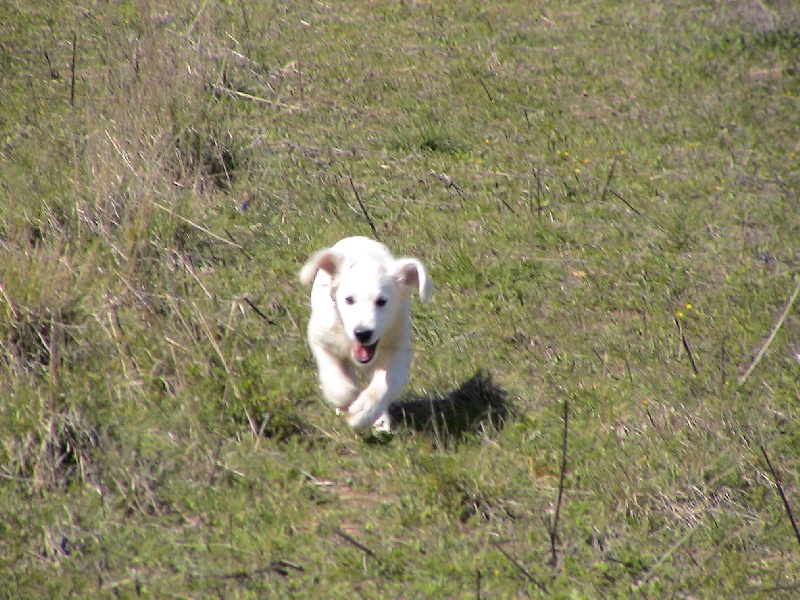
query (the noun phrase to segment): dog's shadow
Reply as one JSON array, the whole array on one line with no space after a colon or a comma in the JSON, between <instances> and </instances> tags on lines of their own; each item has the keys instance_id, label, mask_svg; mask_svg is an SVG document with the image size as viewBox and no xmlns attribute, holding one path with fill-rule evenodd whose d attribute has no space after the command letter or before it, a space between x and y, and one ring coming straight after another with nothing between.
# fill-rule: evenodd
<instances>
[{"instance_id":1,"label":"dog's shadow","mask_svg":"<svg viewBox=\"0 0 800 600\"><path fill-rule=\"evenodd\" d=\"M405 428L430 435L437 445L449 445L460 442L486 431L487 427L501 430L510 414L506 391L494 384L489 373L483 371L479 371L456 389L443 395L417 396L411 395L392 405L389 412L393 424L397 429Z\"/></svg>"}]
</instances>

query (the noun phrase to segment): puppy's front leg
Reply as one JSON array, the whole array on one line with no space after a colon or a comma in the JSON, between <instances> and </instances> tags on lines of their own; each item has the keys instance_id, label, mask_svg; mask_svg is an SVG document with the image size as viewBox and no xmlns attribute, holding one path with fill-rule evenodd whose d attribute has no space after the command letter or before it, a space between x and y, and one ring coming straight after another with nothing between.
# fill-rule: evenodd
<instances>
[{"instance_id":1,"label":"puppy's front leg","mask_svg":"<svg viewBox=\"0 0 800 600\"><path fill-rule=\"evenodd\" d=\"M345 409L350 406L358 395L358 390L355 373L352 365L339 359L322 346L316 344L311 348L317 363L319 381L325 399L334 406L341 409Z\"/></svg>"},{"instance_id":2,"label":"puppy's front leg","mask_svg":"<svg viewBox=\"0 0 800 600\"><path fill-rule=\"evenodd\" d=\"M399 397L407 382L410 363L410 357L408 361L401 360L384 368L376 368L370 383L359 395L349 407L347 420L350 426L356 429L365 429L375 425L378 430L385 431L390 431L390 418L388 412L389 405Z\"/></svg>"}]
</instances>

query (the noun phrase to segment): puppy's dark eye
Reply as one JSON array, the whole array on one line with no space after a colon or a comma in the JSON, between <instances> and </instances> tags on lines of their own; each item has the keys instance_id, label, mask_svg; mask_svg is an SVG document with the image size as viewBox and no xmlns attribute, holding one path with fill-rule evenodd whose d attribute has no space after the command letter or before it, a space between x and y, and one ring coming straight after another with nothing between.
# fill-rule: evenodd
<instances>
[{"instance_id":1,"label":"puppy's dark eye","mask_svg":"<svg viewBox=\"0 0 800 600\"><path fill-rule=\"evenodd\" d=\"M348 305L352 305L356 302L355 301L354 297L350 296L349 296L345 298L345 303Z\"/></svg>"},{"instance_id":2,"label":"puppy's dark eye","mask_svg":"<svg viewBox=\"0 0 800 600\"><path fill-rule=\"evenodd\" d=\"M386 305L387 301L385 298L379 298L376 300L376 304L378 307L382 307Z\"/></svg>"}]
</instances>

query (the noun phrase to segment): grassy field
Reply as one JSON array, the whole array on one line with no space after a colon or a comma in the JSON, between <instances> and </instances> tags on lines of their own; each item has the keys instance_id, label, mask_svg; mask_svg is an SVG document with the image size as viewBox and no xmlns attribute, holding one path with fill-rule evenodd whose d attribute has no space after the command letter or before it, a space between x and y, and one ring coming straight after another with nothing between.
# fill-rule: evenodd
<instances>
[{"instance_id":1,"label":"grassy field","mask_svg":"<svg viewBox=\"0 0 800 600\"><path fill-rule=\"evenodd\" d=\"M800 7L793 0L492 2L256 2L252 0L84 3L0 0L0 598L733 598L795 598L800 592L800 297ZM419 256L437 284L434 303L414 305L415 359L407 395L392 409L397 431L390 439L361 439L321 400L304 334L309 300L296 275L310 253L353 234L377 236L400 255Z\"/></svg>"}]
</instances>

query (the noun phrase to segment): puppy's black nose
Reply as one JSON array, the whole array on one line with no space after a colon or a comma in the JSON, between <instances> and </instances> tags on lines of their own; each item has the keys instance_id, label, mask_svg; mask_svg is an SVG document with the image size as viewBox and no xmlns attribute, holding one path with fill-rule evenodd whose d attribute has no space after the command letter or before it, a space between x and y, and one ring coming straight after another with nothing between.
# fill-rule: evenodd
<instances>
[{"instance_id":1,"label":"puppy's black nose","mask_svg":"<svg viewBox=\"0 0 800 600\"><path fill-rule=\"evenodd\" d=\"M373 331L369 329L363 328L356 328L354 331L354 335L357 341L363 344L367 343L370 339L372 337Z\"/></svg>"}]
</instances>

